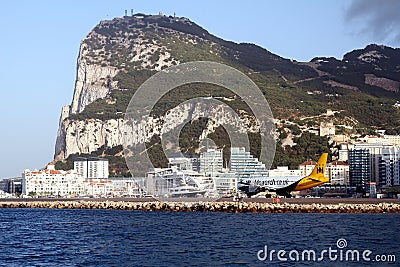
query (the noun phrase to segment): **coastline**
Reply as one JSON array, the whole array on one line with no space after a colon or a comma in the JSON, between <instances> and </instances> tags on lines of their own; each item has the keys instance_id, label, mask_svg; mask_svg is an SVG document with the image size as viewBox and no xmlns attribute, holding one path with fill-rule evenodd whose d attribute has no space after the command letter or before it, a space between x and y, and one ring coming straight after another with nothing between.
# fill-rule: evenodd
<instances>
[{"instance_id":1,"label":"coastline","mask_svg":"<svg viewBox=\"0 0 400 267\"><path fill-rule=\"evenodd\" d=\"M228 201L225 199L219 199L215 201L193 199L180 201L176 199L172 201L168 201L152 199L135 199L130 199L28 199L0 199L0 208L35 208L58 209L98 209L121 210L163 211L168 212L217 212L240 213L400 213L400 201L396 199L384 199L369 201L366 199L361 199L355 202L341 199L329 199L332 201L320 201L326 199L309 199L305 202L293 203L293 199L285 199L284 202L276 203L272 203L270 199L263 199L263 203L255 199L245 199L245 201L239 202Z\"/></svg>"}]
</instances>

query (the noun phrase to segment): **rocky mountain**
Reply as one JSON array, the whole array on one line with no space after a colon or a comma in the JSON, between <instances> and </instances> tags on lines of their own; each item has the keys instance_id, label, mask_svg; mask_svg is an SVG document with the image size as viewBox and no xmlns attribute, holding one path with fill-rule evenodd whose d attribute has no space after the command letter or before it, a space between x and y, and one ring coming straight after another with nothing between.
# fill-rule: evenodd
<instances>
[{"instance_id":1,"label":"rocky mountain","mask_svg":"<svg viewBox=\"0 0 400 267\"><path fill-rule=\"evenodd\" d=\"M254 44L229 42L215 36L188 19L174 17L137 14L111 20L101 21L86 37L81 43L77 64L76 80L72 103L62 108L55 151L55 159L61 161L78 154L87 154L106 155L112 147L113 156L120 157L124 125L123 119L126 108L134 92L145 80L158 71L177 64L199 60L205 60L223 63L238 69L250 77L259 87L269 102L278 126L285 126L280 122L285 120L298 121L311 127L318 125L322 113L329 109L336 111L333 120L352 127L357 131L385 128L400 132L400 115L395 103L399 99L400 79L400 49L374 45L348 53L341 59L317 57L310 62L298 62L280 57ZM195 105L191 104L177 107L179 103L196 96L212 96L222 99L238 112L248 131L253 134L257 132L251 113L241 100L225 89L207 85L189 85L178 88L163 98L153 111L153 117L148 121L141 122L155 130L151 133L143 132L138 129L138 136L131 136L132 140L145 140L151 144L161 134L161 122L170 118L172 128L182 122L182 118L197 117ZM206 121L202 128L189 138L197 138L202 134L216 132L221 122ZM224 123L236 124L233 118L224 118ZM188 146L187 151L194 152Z\"/></svg>"}]
</instances>

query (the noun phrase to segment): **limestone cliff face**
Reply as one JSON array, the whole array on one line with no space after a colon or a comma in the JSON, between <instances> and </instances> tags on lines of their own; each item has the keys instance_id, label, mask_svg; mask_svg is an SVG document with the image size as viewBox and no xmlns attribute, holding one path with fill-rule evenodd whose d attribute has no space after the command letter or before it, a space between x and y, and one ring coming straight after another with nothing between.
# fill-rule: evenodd
<instances>
[{"instance_id":1,"label":"limestone cliff face","mask_svg":"<svg viewBox=\"0 0 400 267\"><path fill-rule=\"evenodd\" d=\"M83 121L81 120L72 120L66 119L61 126L61 130L64 135L63 139L65 140L64 149L63 148L64 157L68 157L70 154L79 153L89 153L96 150L104 144L112 146L116 146L121 144L122 137L121 126L124 120L112 120L104 121L92 119Z\"/></svg>"},{"instance_id":2,"label":"limestone cliff face","mask_svg":"<svg viewBox=\"0 0 400 267\"><path fill-rule=\"evenodd\" d=\"M80 120L76 120L64 119L60 125L59 134L57 141L56 153L59 159L65 158L72 154L79 153L89 153L98 149L104 145L110 147L114 147L123 144L123 138L129 141L130 144L135 145L141 142L149 141L154 134L161 135L188 121L204 116L204 108L199 104L187 103L171 109L165 116L156 117L149 117L148 119L137 122L132 126L125 123L123 119L100 120L96 119ZM245 132L246 130L257 131L258 129L251 117L244 116L238 120L228 112L226 106L220 105L208 111L210 117L218 117L218 121L210 120L209 124L203 134L204 136L220 125L229 125L240 131Z\"/></svg>"},{"instance_id":3,"label":"limestone cliff face","mask_svg":"<svg viewBox=\"0 0 400 267\"><path fill-rule=\"evenodd\" d=\"M111 81L119 71L116 67L108 66L102 66L94 62L88 62L90 48L86 43L82 42L79 55L77 62L77 71L73 99L70 112L73 113L79 113L84 110L85 106L100 98L104 98L117 83Z\"/></svg>"},{"instance_id":4,"label":"limestone cliff face","mask_svg":"<svg viewBox=\"0 0 400 267\"><path fill-rule=\"evenodd\" d=\"M118 69L110 66L102 66L96 63L92 62L89 63L90 58L88 55L89 48L86 43L82 42L77 62L77 69L74 93L71 105L64 106L61 113L55 148L55 160L61 160L65 158L70 154L69 151L74 151L73 153L79 153L90 152L94 150L84 150L76 149L77 147L82 148L82 146L76 146L71 150L71 142L67 134L71 134L74 128L68 128L69 124L68 117L72 114L76 114L82 112L87 105L98 99L106 97L112 89L117 87L117 83L112 81L113 77L118 73ZM82 121L81 124L85 124L87 122Z\"/></svg>"},{"instance_id":5,"label":"limestone cliff face","mask_svg":"<svg viewBox=\"0 0 400 267\"><path fill-rule=\"evenodd\" d=\"M64 123L67 118L69 117L70 111L70 105L65 105L62 109L61 115L59 121L59 126L58 130L57 135L55 150L55 160L60 160L64 159L65 147L65 140L66 136L65 131L65 127Z\"/></svg>"}]
</instances>

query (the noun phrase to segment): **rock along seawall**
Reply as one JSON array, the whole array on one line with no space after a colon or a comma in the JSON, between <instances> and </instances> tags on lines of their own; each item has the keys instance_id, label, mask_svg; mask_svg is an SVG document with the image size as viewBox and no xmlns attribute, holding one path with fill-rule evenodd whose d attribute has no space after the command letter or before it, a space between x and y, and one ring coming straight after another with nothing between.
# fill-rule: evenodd
<instances>
[{"instance_id":1,"label":"rock along seawall","mask_svg":"<svg viewBox=\"0 0 400 267\"><path fill-rule=\"evenodd\" d=\"M161 202L157 201L145 202L106 201L14 201L0 201L0 208L42 208L65 209L101 209L157 211L184 212L218 212L241 213L400 213L400 203L355 204L339 203L337 204L323 204L319 203L305 204L281 203L257 203L235 202Z\"/></svg>"}]
</instances>

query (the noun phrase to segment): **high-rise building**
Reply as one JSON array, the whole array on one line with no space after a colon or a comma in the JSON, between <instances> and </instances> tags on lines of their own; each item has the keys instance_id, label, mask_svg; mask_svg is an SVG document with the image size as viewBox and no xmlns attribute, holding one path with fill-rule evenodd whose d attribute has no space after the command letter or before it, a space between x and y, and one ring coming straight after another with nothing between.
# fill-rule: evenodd
<instances>
[{"instance_id":1,"label":"high-rise building","mask_svg":"<svg viewBox=\"0 0 400 267\"><path fill-rule=\"evenodd\" d=\"M377 185L382 185L386 184L386 178L382 174L382 159L383 149L385 149L393 147L387 140L382 138L374 137L367 136L362 139L359 139L363 142L359 143L346 145L342 145L339 151L339 160L343 161L348 160L348 155L350 150L354 149L355 150L368 150L370 157L370 176L369 180L372 182L376 182Z\"/></svg>"},{"instance_id":2,"label":"high-rise building","mask_svg":"<svg viewBox=\"0 0 400 267\"><path fill-rule=\"evenodd\" d=\"M384 147L389 146L381 143L357 143L355 144L354 145L354 150L366 150L369 152L370 156L369 155L370 163L370 182L376 182L379 184L383 182L381 180L380 182L379 165L381 160L382 150Z\"/></svg>"},{"instance_id":3,"label":"high-rise building","mask_svg":"<svg viewBox=\"0 0 400 267\"><path fill-rule=\"evenodd\" d=\"M222 149L209 149L206 151L201 153L200 156L200 173L202 173L213 175L218 172L222 172L223 166L223 154Z\"/></svg>"},{"instance_id":4,"label":"high-rise building","mask_svg":"<svg viewBox=\"0 0 400 267\"><path fill-rule=\"evenodd\" d=\"M74 162L74 170L78 172L83 178L109 178L108 159L100 158L91 158L77 157Z\"/></svg>"},{"instance_id":5,"label":"high-rise building","mask_svg":"<svg viewBox=\"0 0 400 267\"><path fill-rule=\"evenodd\" d=\"M349 152L349 161L350 183L351 186L361 187L365 189L367 187L367 183L371 181L371 168L370 151L367 149L350 149Z\"/></svg>"},{"instance_id":6,"label":"high-rise building","mask_svg":"<svg viewBox=\"0 0 400 267\"><path fill-rule=\"evenodd\" d=\"M256 176L260 177L261 176L268 176L268 170L266 170L265 165L256 158L251 155L250 152L245 151L245 147L232 147L231 150L230 167L230 171L237 174L239 179L248 178Z\"/></svg>"},{"instance_id":7,"label":"high-rise building","mask_svg":"<svg viewBox=\"0 0 400 267\"><path fill-rule=\"evenodd\" d=\"M387 185L389 186L400 185L400 148L396 146L392 146L394 147L387 147L382 150L382 157L380 165L380 174L381 178L380 185Z\"/></svg>"}]
</instances>

